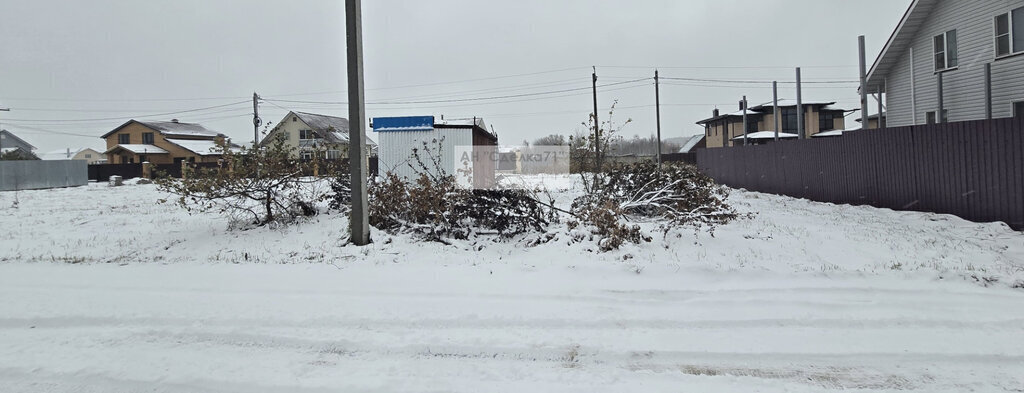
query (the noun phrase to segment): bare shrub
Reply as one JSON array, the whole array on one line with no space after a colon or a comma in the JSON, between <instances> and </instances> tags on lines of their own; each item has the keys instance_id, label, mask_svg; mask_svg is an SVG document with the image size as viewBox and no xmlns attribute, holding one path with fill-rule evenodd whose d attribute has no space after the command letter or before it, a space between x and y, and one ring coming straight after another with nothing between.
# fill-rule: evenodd
<instances>
[{"instance_id":1,"label":"bare shrub","mask_svg":"<svg viewBox=\"0 0 1024 393\"><path fill-rule=\"evenodd\" d=\"M222 159L220 167L195 169L187 165L182 179L158 178L156 183L161 191L177 195L176 203L190 212L216 212L229 216L236 224L262 226L273 223L284 224L291 222L296 218L315 215L319 212L317 205L327 194L313 177L303 177L304 173L311 173L314 162L303 162L289 157L290 150L279 140L270 146L253 149L242 148L238 151L234 151L225 146L221 146Z\"/></svg>"}]
</instances>

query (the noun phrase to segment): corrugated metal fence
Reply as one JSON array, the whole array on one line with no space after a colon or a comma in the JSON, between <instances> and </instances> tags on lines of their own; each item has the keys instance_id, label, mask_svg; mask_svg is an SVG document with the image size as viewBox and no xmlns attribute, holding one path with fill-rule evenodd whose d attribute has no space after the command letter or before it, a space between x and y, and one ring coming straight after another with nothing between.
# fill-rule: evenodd
<instances>
[{"instance_id":1,"label":"corrugated metal fence","mask_svg":"<svg viewBox=\"0 0 1024 393\"><path fill-rule=\"evenodd\" d=\"M850 132L841 137L787 141L757 146L703 149L697 152L698 167L718 182L732 187L841 204L868 205L885 208L952 214L977 222L1004 221L1016 230L1024 230L1024 118L1015 118L917 126Z\"/></svg>"},{"instance_id":2,"label":"corrugated metal fence","mask_svg":"<svg viewBox=\"0 0 1024 393\"><path fill-rule=\"evenodd\" d=\"M0 191L24 190L79 186L86 185L88 181L87 161L77 160L26 160L24 161L0 161Z\"/></svg>"}]
</instances>

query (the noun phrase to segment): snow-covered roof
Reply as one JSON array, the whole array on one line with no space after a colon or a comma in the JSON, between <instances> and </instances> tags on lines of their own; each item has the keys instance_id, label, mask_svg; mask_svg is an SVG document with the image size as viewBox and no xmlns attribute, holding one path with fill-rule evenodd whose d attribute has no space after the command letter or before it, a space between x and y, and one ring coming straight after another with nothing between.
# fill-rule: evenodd
<instances>
[{"instance_id":1,"label":"snow-covered roof","mask_svg":"<svg viewBox=\"0 0 1024 393\"><path fill-rule=\"evenodd\" d=\"M109 154L114 151L118 149L123 149L136 154L168 154L168 151L154 145L140 144L119 144L112 148L107 150L104 154Z\"/></svg>"},{"instance_id":2,"label":"snow-covered roof","mask_svg":"<svg viewBox=\"0 0 1024 393\"><path fill-rule=\"evenodd\" d=\"M438 128L446 126L476 126L481 128L485 131L489 131L488 130L485 123L483 118L460 118L456 119L435 119L435 128Z\"/></svg>"},{"instance_id":3,"label":"snow-covered roof","mask_svg":"<svg viewBox=\"0 0 1024 393\"><path fill-rule=\"evenodd\" d=\"M85 150L91 150L100 155L99 151L89 148L80 148L75 150L63 149L51 151L44 154L41 157L42 160L69 160Z\"/></svg>"},{"instance_id":4,"label":"snow-covered roof","mask_svg":"<svg viewBox=\"0 0 1024 393\"><path fill-rule=\"evenodd\" d=\"M842 109L829 107L837 102L833 100L802 100L802 105L807 106L824 106L823 109L830 110L840 110ZM756 106L751 106L750 109L756 111L772 111L774 106L774 101L770 101ZM779 107L797 107L797 100L793 99L779 99L778 102Z\"/></svg>"},{"instance_id":5,"label":"snow-covered roof","mask_svg":"<svg viewBox=\"0 0 1024 393\"><path fill-rule=\"evenodd\" d=\"M222 150L214 140L202 140L180 139L174 139L168 138L167 141L199 155L203 156L214 155L222 155Z\"/></svg>"},{"instance_id":6,"label":"snow-covered roof","mask_svg":"<svg viewBox=\"0 0 1024 393\"><path fill-rule=\"evenodd\" d=\"M745 134L747 139L775 139L775 131L760 131L749 134ZM796 134L780 132L777 136L781 139L786 139L799 138L799 135ZM742 135L737 137L733 138L733 140L743 140L744 136Z\"/></svg>"},{"instance_id":7,"label":"snow-covered roof","mask_svg":"<svg viewBox=\"0 0 1024 393\"><path fill-rule=\"evenodd\" d=\"M772 112L774 108L774 101L770 101L766 103L748 107L747 116L760 116ZM836 101L818 100L803 100L802 105L806 107L815 106L821 106L823 110L832 110L839 111L844 109L833 107ZM744 113L742 109L737 111L723 114L702 120L697 122L697 124L704 124L730 117L742 117ZM797 101L794 99L778 99L778 106L781 108L797 107Z\"/></svg>"},{"instance_id":8,"label":"snow-covered roof","mask_svg":"<svg viewBox=\"0 0 1024 393\"><path fill-rule=\"evenodd\" d=\"M27 142L5 129L0 131L0 135L4 140L0 145L6 142L9 146L15 144L16 142L21 144L25 147L31 150L35 150L36 147Z\"/></svg>"},{"instance_id":9,"label":"snow-covered roof","mask_svg":"<svg viewBox=\"0 0 1024 393\"><path fill-rule=\"evenodd\" d=\"M337 144L342 144L349 143L349 123L348 119L340 117L325 115L302 112L291 112L304 123L312 129L316 134L330 143ZM374 141L367 136L366 139L368 145L377 145Z\"/></svg>"},{"instance_id":10,"label":"snow-covered roof","mask_svg":"<svg viewBox=\"0 0 1024 393\"><path fill-rule=\"evenodd\" d=\"M690 153L693 148L700 143L701 140L705 138L705 134L698 134L700 135L695 135L691 137L686 141L680 149L678 153Z\"/></svg>"},{"instance_id":11,"label":"snow-covered roof","mask_svg":"<svg viewBox=\"0 0 1024 393\"><path fill-rule=\"evenodd\" d=\"M833 130L831 131L820 132L818 133L811 136L813 137L827 137L842 136L844 132L844 130Z\"/></svg>"},{"instance_id":12,"label":"snow-covered roof","mask_svg":"<svg viewBox=\"0 0 1024 393\"><path fill-rule=\"evenodd\" d=\"M157 131L166 136L191 136L216 137L221 134L207 129L202 125L191 123L184 123L171 121L169 122L154 122L149 121L140 123Z\"/></svg>"},{"instance_id":13,"label":"snow-covered roof","mask_svg":"<svg viewBox=\"0 0 1024 393\"><path fill-rule=\"evenodd\" d=\"M210 130L201 125L192 123L186 123L175 121L162 122L160 121L145 121L131 120L100 137L106 138L132 123L137 123L154 130L165 136L194 137L201 137L212 138L221 136L221 134Z\"/></svg>"}]
</instances>

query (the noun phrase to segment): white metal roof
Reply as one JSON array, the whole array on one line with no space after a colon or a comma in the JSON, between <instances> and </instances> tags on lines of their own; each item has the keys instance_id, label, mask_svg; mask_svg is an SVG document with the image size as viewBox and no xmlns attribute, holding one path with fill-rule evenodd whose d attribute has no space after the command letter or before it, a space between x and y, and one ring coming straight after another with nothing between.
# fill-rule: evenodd
<instances>
[{"instance_id":1,"label":"white metal roof","mask_svg":"<svg viewBox=\"0 0 1024 393\"><path fill-rule=\"evenodd\" d=\"M684 144L679 151L679 153L690 153L691 151L705 136L704 134L700 134L693 136L688 140Z\"/></svg>"},{"instance_id":2,"label":"white metal roof","mask_svg":"<svg viewBox=\"0 0 1024 393\"><path fill-rule=\"evenodd\" d=\"M831 131L820 132L818 133L811 136L813 137L827 137L842 136L844 132L844 130L833 130Z\"/></svg>"},{"instance_id":3,"label":"white metal roof","mask_svg":"<svg viewBox=\"0 0 1024 393\"><path fill-rule=\"evenodd\" d=\"M122 148L130 152L137 154L168 154L168 151L154 145L140 144L120 144L106 151L107 154L119 148Z\"/></svg>"},{"instance_id":4,"label":"white metal roof","mask_svg":"<svg viewBox=\"0 0 1024 393\"><path fill-rule=\"evenodd\" d=\"M746 139L775 139L775 131L760 131L750 134L746 134ZM780 139L786 139L799 138L799 135L796 134L780 132L778 135ZM733 140L743 140L744 136L742 135L737 137L733 138Z\"/></svg>"},{"instance_id":5,"label":"white metal roof","mask_svg":"<svg viewBox=\"0 0 1024 393\"><path fill-rule=\"evenodd\" d=\"M222 150L214 140L200 140L178 139L173 139L167 138L168 141L185 149L193 152L199 155L205 156L210 155L222 155Z\"/></svg>"}]
</instances>

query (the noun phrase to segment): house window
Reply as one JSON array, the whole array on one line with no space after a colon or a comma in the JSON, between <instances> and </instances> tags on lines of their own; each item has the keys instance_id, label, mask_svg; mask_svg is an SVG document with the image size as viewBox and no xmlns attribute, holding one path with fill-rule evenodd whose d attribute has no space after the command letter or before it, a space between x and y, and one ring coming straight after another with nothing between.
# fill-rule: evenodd
<instances>
[{"instance_id":1,"label":"house window","mask_svg":"<svg viewBox=\"0 0 1024 393\"><path fill-rule=\"evenodd\" d=\"M128 134L119 134L118 137L118 144L130 144L130 135Z\"/></svg>"},{"instance_id":2,"label":"house window","mask_svg":"<svg viewBox=\"0 0 1024 393\"><path fill-rule=\"evenodd\" d=\"M311 151L303 151L301 154L301 159L304 160L312 160L313 156Z\"/></svg>"},{"instance_id":3,"label":"house window","mask_svg":"<svg viewBox=\"0 0 1024 393\"><path fill-rule=\"evenodd\" d=\"M146 155L139 155L139 158L140 162L147 162L148 160Z\"/></svg>"},{"instance_id":4,"label":"house window","mask_svg":"<svg viewBox=\"0 0 1024 393\"><path fill-rule=\"evenodd\" d=\"M999 57L1024 52L1024 7L1021 7L1004 14L999 15L995 17L995 39L996 57Z\"/></svg>"},{"instance_id":5,"label":"house window","mask_svg":"<svg viewBox=\"0 0 1024 393\"><path fill-rule=\"evenodd\" d=\"M143 144L147 144L151 145L154 144L154 134L152 133L144 133L142 134Z\"/></svg>"},{"instance_id":6,"label":"house window","mask_svg":"<svg viewBox=\"0 0 1024 393\"><path fill-rule=\"evenodd\" d=\"M312 130L300 130L299 133L300 137L298 138L301 140L305 140L314 139L315 135Z\"/></svg>"},{"instance_id":7,"label":"house window","mask_svg":"<svg viewBox=\"0 0 1024 393\"><path fill-rule=\"evenodd\" d=\"M93 158L92 157L92 154L86 154L85 153L84 158L89 159Z\"/></svg>"},{"instance_id":8,"label":"house window","mask_svg":"<svg viewBox=\"0 0 1024 393\"><path fill-rule=\"evenodd\" d=\"M936 111L931 111L926 113L926 124L936 124ZM944 109L942 112L942 117L941 122L944 123L948 122L948 110Z\"/></svg>"},{"instance_id":9,"label":"house window","mask_svg":"<svg viewBox=\"0 0 1024 393\"><path fill-rule=\"evenodd\" d=\"M751 134L759 131L758 126L758 122L754 119L748 116L746 128L746 133Z\"/></svg>"},{"instance_id":10,"label":"house window","mask_svg":"<svg viewBox=\"0 0 1024 393\"><path fill-rule=\"evenodd\" d=\"M942 34L936 35L933 40L934 63L936 72L958 67L958 58L957 35L956 30L951 30Z\"/></svg>"},{"instance_id":11,"label":"house window","mask_svg":"<svg viewBox=\"0 0 1024 393\"><path fill-rule=\"evenodd\" d=\"M835 119L841 117L841 114L838 112L824 111L819 113L819 131L830 131L835 129Z\"/></svg>"},{"instance_id":12,"label":"house window","mask_svg":"<svg viewBox=\"0 0 1024 393\"><path fill-rule=\"evenodd\" d=\"M798 123L798 117L796 108L781 108L782 126L782 132L793 133L797 133Z\"/></svg>"},{"instance_id":13,"label":"house window","mask_svg":"<svg viewBox=\"0 0 1024 393\"><path fill-rule=\"evenodd\" d=\"M1020 102L1015 102L1013 105L1013 113L1014 117L1024 117L1024 101L1018 101Z\"/></svg>"},{"instance_id":14,"label":"house window","mask_svg":"<svg viewBox=\"0 0 1024 393\"><path fill-rule=\"evenodd\" d=\"M341 152L338 150L328 150L326 153L326 158L330 160L336 160L341 158Z\"/></svg>"}]
</instances>

